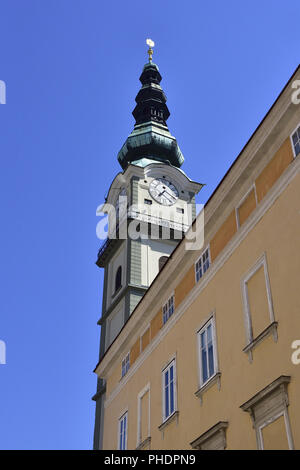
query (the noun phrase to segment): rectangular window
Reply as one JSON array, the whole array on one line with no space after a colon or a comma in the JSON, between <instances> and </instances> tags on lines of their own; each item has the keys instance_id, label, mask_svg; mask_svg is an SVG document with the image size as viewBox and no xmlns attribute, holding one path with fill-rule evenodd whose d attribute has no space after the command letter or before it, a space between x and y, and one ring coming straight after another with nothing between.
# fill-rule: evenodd
<instances>
[{"instance_id":1,"label":"rectangular window","mask_svg":"<svg viewBox=\"0 0 300 470\"><path fill-rule=\"evenodd\" d=\"M138 409L137 432L137 447L142 444L142 448L146 449L146 441L150 436L150 384L147 384L144 388L138 395Z\"/></svg>"},{"instance_id":2,"label":"rectangular window","mask_svg":"<svg viewBox=\"0 0 300 470\"><path fill-rule=\"evenodd\" d=\"M119 444L119 450L126 450L127 448L127 439L128 419L128 412L122 415L122 416L119 420L119 440L118 438Z\"/></svg>"},{"instance_id":3,"label":"rectangular window","mask_svg":"<svg viewBox=\"0 0 300 470\"><path fill-rule=\"evenodd\" d=\"M209 252L209 248L207 248L202 254L198 260L195 265L196 278L196 282L197 282L201 279L203 275L208 269L210 265L210 259Z\"/></svg>"},{"instance_id":4,"label":"rectangular window","mask_svg":"<svg viewBox=\"0 0 300 470\"><path fill-rule=\"evenodd\" d=\"M163 392L163 421L167 420L176 410L176 374L175 359L163 370L162 378Z\"/></svg>"},{"instance_id":5,"label":"rectangular window","mask_svg":"<svg viewBox=\"0 0 300 470\"><path fill-rule=\"evenodd\" d=\"M130 367L130 354L129 352L123 360L122 363L122 377L124 377L128 371Z\"/></svg>"},{"instance_id":6,"label":"rectangular window","mask_svg":"<svg viewBox=\"0 0 300 470\"><path fill-rule=\"evenodd\" d=\"M174 296L172 295L168 300L163 307L163 324L165 324L174 312Z\"/></svg>"},{"instance_id":7,"label":"rectangular window","mask_svg":"<svg viewBox=\"0 0 300 470\"><path fill-rule=\"evenodd\" d=\"M177 207L176 210L177 212L183 214L184 213L184 209L182 208Z\"/></svg>"},{"instance_id":8,"label":"rectangular window","mask_svg":"<svg viewBox=\"0 0 300 470\"><path fill-rule=\"evenodd\" d=\"M294 152L295 158L300 152L300 124L298 127L293 133L291 137L293 145Z\"/></svg>"},{"instance_id":9,"label":"rectangular window","mask_svg":"<svg viewBox=\"0 0 300 470\"><path fill-rule=\"evenodd\" d=\"M152 201L148 199L144 199L144 203L148 205L152 205Z\"/></svg>"},{"instance_id":10,"label":"rectangular window","mask_svg":"<svg viewBox=\"0 0 300 470\"><path fill-rule=\"evenodd\" d=\"M252 360L252 349L266 337L272 334L275 342L277 341L277 323L275 320L270 282L267 264L266 254L264 253L256 262L252 268L243 277L241 281L242 294L246 329L246 346L243 351L249 354L249 360Z\"/></svg>"},{"instance_id":11,"label":"rectangular window","mask_svg":"<svg viewBox=\"0 0 300 470\"><path fill-rule=\"evenodd\" d=\"M212 317L200 330L198 333L199 348L200 370L200 387L204 385L210 378L216 374L216 347L215 342L214 321Z\"/></svg>"}]
</instances>

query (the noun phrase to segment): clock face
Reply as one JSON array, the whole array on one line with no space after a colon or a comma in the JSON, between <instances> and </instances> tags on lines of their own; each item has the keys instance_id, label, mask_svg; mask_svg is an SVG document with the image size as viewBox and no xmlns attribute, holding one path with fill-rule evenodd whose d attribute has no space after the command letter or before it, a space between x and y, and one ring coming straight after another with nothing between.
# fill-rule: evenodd
<instances>
[{"instance_id":1,"label":"clock face","mask_svg":"<svg viewBox=\"0 0 300 470\"><path fill-rule=\"evenodd\" d=\"M161 204L166 206L170 206L174 204L178 199L179 195L177 188L169 181L163 178L158 178L153 180L150 184L149 188L149 192L153 199Z\"/></svg>"}]
</instances>

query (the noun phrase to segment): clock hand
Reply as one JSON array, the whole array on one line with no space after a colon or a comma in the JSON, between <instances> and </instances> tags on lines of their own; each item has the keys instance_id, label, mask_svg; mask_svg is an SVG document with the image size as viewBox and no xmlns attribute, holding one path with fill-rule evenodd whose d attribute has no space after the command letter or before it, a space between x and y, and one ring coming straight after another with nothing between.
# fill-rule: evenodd
<instances>
[{"instance_id":1,"label":"clock hand","mask_svg":"<svg viewBox=\"0 0 300 470\"><path fill-rule=\"evenodd\" d=\"M165 197L168 201L172 203L173 201L170 199L168 199L170 198L166 196L172 196L168 193L169 192L163 191L166 192Z\"/></svg>"},{"instance_id":2,"label":"clock hand","mask_svg":"<svg viewBox=\"0 0 300 470\"><path fill-rule=\"evenodd\" d=\"M166 192L166 194L172 198L173 200L177 200L176 199L173 195L173 194L165 190L164 192Z\"/></svg>"}]
</instances>

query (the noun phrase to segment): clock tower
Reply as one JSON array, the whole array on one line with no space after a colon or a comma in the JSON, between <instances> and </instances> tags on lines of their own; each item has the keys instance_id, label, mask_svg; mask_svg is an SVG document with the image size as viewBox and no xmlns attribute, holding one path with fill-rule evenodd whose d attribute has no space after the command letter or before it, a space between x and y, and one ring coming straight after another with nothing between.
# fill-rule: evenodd
<instances>
[{"instance_id":1,"label":"clock tower","mask_svg":"<svg viewBox=\"0 0 300 470\"><path fill-rule=\"evenodd\" d=\"M184 158L176 140L171 134L166 123L170 114L166 102L166 96L160 85L161 77L158 67L152 60L154 42L147 39L149 60L144 67L140 79L142 85L136 97L136 105L132 113L136 121L133 130L118 153L118 160L123 170L116 175L110 187L103 210L109 214L109 234L99 251L96 264L104 269L104 282L102 308L102 316L98 323L101 327L100 352L100 360L123 326L145 293L196 216L195 197L203 185L190 180L181 168ZM96 402L96 410L94 440L94 449L101 449L105 394L105 383L99 379L96 393L93 398Z\"/></svg>"}]
</instances>

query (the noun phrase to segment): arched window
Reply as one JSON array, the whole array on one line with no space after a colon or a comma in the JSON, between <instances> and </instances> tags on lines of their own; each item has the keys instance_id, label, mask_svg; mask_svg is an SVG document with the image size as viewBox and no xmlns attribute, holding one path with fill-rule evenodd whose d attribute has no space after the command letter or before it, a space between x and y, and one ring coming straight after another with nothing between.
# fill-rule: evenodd
<instances>
[{"instance_id":1,"label":"arched window","mask_svg":"<svg viewBox=\"0 0 300 470\"><path fill-rule=\"evenodd\" d=\"M159 271L161 270L167 261L168 260L168 256L161 256L159 259Z\"/></svg>"},{"instance_id":2,"label":"arched window","mask_svg":"<svg viewBox=\"0 0 300 470\"><path fill-rule=\"evenodd\" d=\"M122 275L122 268L123 267L119 266L116 273L115 280L115 292L121 287Z\"/></svg>"}]
</instances>

